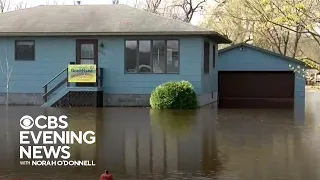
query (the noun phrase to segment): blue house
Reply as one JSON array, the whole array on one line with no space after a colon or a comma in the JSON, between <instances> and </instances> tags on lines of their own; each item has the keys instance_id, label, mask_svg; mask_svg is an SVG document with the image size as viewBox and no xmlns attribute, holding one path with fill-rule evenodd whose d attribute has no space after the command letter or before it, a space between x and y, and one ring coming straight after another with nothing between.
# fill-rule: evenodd
<instances>
[{"instance_id":1,"label":"blue house","mask_svg":"<svg viewBox=\"0 0 320 180\"><path fill-rule=\"evenodd\" d=\"M288 108L300 109L304 110L305 104L305 81L304 72L308 67L301 61L268 51L245 43L241 43L226 48L219 51L218 62L217 60L216 67L218 70L218 77L219 107L222 108Z\"/></svg>"},{"instance_id":2,"label":"blue house","mask_svg":"<svg viewBox=\"0 0 320 180\"><path fill-rule=\"evenodd\" d=\"M0 103L6 103L6 92L9 92L9 104L53 106L65 105L70 106L74 104L86 106L93 103L105 106L149 106L149 100L150 94L154 88L162 83L172 80L186 80L192 83L198 96L199 106L211 103L218 99L218 88L217 83L218 79L215 61L218 55L218 44L231 43L229 39L213 31L201 28L182 22L167 18L124 5L79 5L77 6L41 6L0 14L0 57L2 68L0 91ZM67 68L69 64L95 64L97 68L97 82L89 84L70 84L67 80Z\"/></svg>"}]
</instances>

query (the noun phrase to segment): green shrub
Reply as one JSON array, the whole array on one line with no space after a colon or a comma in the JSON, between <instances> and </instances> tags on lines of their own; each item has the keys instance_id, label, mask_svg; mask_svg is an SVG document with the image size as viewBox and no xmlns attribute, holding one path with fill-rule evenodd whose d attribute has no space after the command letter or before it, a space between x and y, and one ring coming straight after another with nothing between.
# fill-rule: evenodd
<instances>
[{"instance_id":1,"label":"green shrub","mask_svg":"<svg viewBox=\"0 0 320 180\"><path fill-rule=\"evenodd\" d=\"M196 94L192 85L192 84L187 81L169 81L158 86L152 93L150 99L150 103L152 108L157 109L193 109L197 108L197 99Z\"/></svg>"}]
</instances>

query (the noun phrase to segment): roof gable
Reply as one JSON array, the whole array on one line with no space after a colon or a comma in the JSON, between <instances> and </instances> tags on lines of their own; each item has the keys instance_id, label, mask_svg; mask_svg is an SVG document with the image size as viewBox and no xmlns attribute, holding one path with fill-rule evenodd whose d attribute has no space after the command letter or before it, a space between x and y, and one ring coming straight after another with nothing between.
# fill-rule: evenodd
<instances>
[{"instance_id":1,"label":"roof gable","mask_svg":"<svg viewBox=\"0 0 320 180\"><path fill-rule=\"evenodd\" d=\"M273 52L266 50L262 48L258 47L245 43L239 43L225 48L218 51L220 52L217 53L222 54L231 50L238 48L244 47L249 48L253 50L258 51L262 53L268 54L272 56L276 56L277 57L285 60L294 62L301 65L306 65L305 63L299 60L286 56Z\"/></svg>"},{"instance_id":2,"label":"roof gable","mask_svg":"<svg viewBox=\"0 0 320 180\"><path fill-rule=\"evenodd\" d=\"M110 35L114 34L119 35L134 35L132 34L151 35L155 34L160 35L203 35L218 39L222 43L230 43L230 40L216 32L203 28L191 25L191 24L168 18L159 15L125 5L118 4L116 5L63 5L39 6L0 14L0 35L31 34L45 34L49 35L51 34L60 35L69 33L70 34L92 34L96 35L103 34Z\"/></svg>"}]
</instances>

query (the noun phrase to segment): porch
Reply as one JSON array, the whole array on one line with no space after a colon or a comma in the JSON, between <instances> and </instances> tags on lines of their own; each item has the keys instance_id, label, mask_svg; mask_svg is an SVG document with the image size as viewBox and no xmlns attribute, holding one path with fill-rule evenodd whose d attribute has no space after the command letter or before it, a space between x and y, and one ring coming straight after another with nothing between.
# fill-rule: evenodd
<instances>
[{"instance_id":1,"label":"porch","mask_svg":"<svg viewBox=\"0 0 320 180\"><path fill-rule=\"evenodd\" d=\"M44 91L43 95L43 99L44 103L41 107L103 107L103 68L96 68L96 81L93 83L70 83L68 80L68 66L55 76L43 86Z\"/></svg>"}]
</instances>

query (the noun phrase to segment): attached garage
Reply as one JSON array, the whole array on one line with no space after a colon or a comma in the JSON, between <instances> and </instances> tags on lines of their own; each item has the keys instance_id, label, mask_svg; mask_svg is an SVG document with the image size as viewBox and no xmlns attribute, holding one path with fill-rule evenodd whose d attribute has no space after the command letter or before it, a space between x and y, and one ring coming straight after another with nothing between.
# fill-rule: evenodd
<instances>
[{"instance_id":1,"label":"attached garage","mask_svg":"<svg viewBox=\"0 0 320 180\"><path fill-rule=\"evenodd\" d=\"M302 62L246 44L238 44L219 51L219 56L217 64L218 74L218 104L219 108L245 108L250 109L254 108L271 109L292 109L297 104L304 104L305 94L305 82L302 71L296 73L289 67L295 67L295 69L303 69L304 67Z\"/></svg>"}]
</instances>

